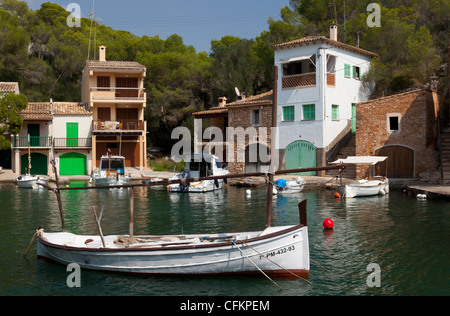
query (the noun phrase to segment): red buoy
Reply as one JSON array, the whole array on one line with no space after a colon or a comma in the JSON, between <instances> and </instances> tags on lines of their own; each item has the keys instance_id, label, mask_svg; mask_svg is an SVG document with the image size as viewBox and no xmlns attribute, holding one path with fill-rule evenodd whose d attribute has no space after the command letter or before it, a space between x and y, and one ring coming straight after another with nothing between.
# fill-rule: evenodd
<instances>
[{"instance_id":1,"label":"red buoy","mask_svg":"<svg viewBox=\"0 0 450 316\"><path fill-rule=\"evenodd\" d=\"M334 225L334 222L330 219L328 218L324 220L323 223L323 227L326 229L333 229Z\"/></svg>"},{"instance_id":2,"label":"red buoy","mask_svg":"<svg viewBox=\"0 0 450 316\"><path fill-rule=\"evenodd\" d=\"M340 193L336 192L334 195L335 198L341 198L341 197Z\"/></svg>"}]
</instances>

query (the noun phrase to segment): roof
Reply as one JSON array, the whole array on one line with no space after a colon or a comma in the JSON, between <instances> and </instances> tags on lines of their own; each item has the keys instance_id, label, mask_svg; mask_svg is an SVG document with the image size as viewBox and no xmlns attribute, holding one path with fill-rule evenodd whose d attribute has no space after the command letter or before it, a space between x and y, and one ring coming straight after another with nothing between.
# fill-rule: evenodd
<instances>
[{"instance_id":1,"label":"roof","mask_svg":"<svg viewBox=\"0 0 450 316\"><path fill-rule=\"evenodd\" d=\"M90 60L86 61L86 67L87 67L92 70L118 70L139 71L146 71L146 67L141 64L137 62L127 61L97 61Z\"/></svg>"},{"instance_id":2,"label":"roof","mask_svg":"<svg viewBox=\"0 0 450 316\"><path fill-rule=\"evenodd\" d=\"M235 107L249 106L266 105L272 105L273 101L273 90L271 90L271 91L254 96L247 97L247 98L230 103L226 105L226 106L230 108Z\"/></svg>"},{"instance_id":3,"label":"roof","mask_svg":"<svg viewBox=\"0 0 450 316\"><path fill-rule=\"evenodd\" d=\"M52 120L54 116L61 115L88 116L92 116L92 112L88 108L87 104L68 102L53 102L53 114L52 111L51 102L43 102L41 103L28 103L27 108L19 113L25 120Z\"/></svg>"},{"instance_id":4,"label":"roof","mask_svg":"<svg viewBox=\"0 0 450 316\"><path fill-rule=\"evenodd\" d=\"M19 86L18 82L0 82L0 93L14 93L19 94Z\"/></svg>"},{"instance_id":5,"label":"roof","mask_svg":"<svg viewBox=\"0 0 450 316\"><path fill-rule=\"evenodd\" d=\"M222 116L228 113L229 109L241 107L251 106L272 105L273 99L273 89L271 91L254 96L248 97L247 98L230 103L225 106L212 107L211 109L204 111L193 113L193 115L199 117L204 116L211 117L218 116Z\"/></svg>"},{"instance_id":6,"label":"roof","mask_svg":"<svg viewBox=\"0 0 450 316\"><path fill-rule=\"evenodd\" d=\"M378 98L366 101L360 103L358 104L362 105L379 102L384 101L391 99L394 99L398 98L403 97L410 94L413 95L413 94L417 94L423 91L423 89L414 89L412 90L396 94Z\"/></svg>"},{"instance_id":7,"label":"roof","mask_svg":"<svg viewBox=\"0 0 450 316\"><path fill-rule=\"evenodd\" d=\"M353 46L337 41L331 39L324 36L311 36L303 38L284 43L278 44L273 46L274 50L276 50L291 47L307 45L309 44L322 43L328 44L339 48L372 58L379 57L379 55L375 53Z\"/></svg>"}]
</instances>

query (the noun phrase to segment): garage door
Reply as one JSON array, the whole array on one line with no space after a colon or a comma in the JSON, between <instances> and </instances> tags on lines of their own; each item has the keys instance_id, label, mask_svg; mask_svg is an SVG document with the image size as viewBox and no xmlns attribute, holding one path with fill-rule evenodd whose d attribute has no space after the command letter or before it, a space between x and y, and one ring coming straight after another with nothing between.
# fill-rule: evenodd
<instances>
[{"instance_id":1,"label":"garage door","mask_svg":"<svg viewBox=\"0 0 450 316\"><path fill-rule=\"evenodd\" d=\"M285 158L285 167L288 171L290 169L307 168L316 167L316 147L312 144L308 142L304 141L297 141L293 143L286 147ZM309 172L307 173L301 173L296 175L316 175L316 172Z\"/></svg>"},{"instance_id":2,"label":"garage door","mask_svg":"<svg viewBox=\"0 0 450 316\"><path fill-rule=\"evenodd\" d=\"M31 153L31 170L30 174L35 175L48 175L48 160L46 155L38 153ZM27 173L28 165L28 154L26 154L21 156L21 174L25 174Z\"/></svg>"},{"instance_id":3,"label":"garage door","mask_svg":"<svg viewBox=\"0 0 450 316\"><path fill-rule=\"evenodd\" d=\"M87 159L85 155L77 153L68 153L60 156L60 175L87 175L87 170L86 163Z\"/></svg>"},{"instance_id":4,"label":"garage door","mask_svg":"<svg viewBox=\"0 0 450 316\"><path fill-rule=\"evenodd\" d=\"M388 178L414 178L414 152L412 149L402 146L386 146L376 151L376 156L386 156L389 158L384 162L379 164L379 169L375 170L380 174L386 176L386 174Z\"/></svg>"}]
</instances>

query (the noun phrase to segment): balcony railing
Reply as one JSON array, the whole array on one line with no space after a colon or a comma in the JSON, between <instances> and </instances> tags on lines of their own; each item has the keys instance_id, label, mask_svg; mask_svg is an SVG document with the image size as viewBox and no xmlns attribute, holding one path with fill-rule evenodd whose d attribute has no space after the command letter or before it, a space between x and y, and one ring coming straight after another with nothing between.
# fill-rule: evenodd
<instances>
[{"instance_id":1,"label":"balcony railing","mask_svg":"<svg viewBox=\"0 0 450 316\"><path fill-rule=\"evenodd\" d=\"M315 72L313 73L308 73L295 75L283 76L282 81L282 88L284 89L288 88L305 87L315 86L316 84L316 74Z\"/></svg>"},{"instance_id":2,"label":"balcony railing","mask_svg":"<svg viewBox=\"0 0 450 316\"><path fill-rule=\"evenodd\" d=\"M108 87L90 87L91 95L91 100L130 100L145 101L146 97L145 88L126 88L114 87L116 88Z\"/></svg>"},{"instance_id":3,"label":"balcony railing","mask_svg":"<svg viewBox=\"0 0 450 316\"><path fill-rule=\"evenodd\" d=\"M98 121L98 120L92 122L92 130L95 131L105 131L103 132L112 131L143 131L144 129L144 123L143 121L133 120L111 121Z\"/></svg>"},{"instance_id":4,"label":"balcony railing","mask_svg":"<svg viewBox=\"0 0 450 316\"><path fill-rule=\"evenodd\" d=\"M37 137L34 136L30 137L30 147L37 148L37 147L44 148L51 148L52 144L52 138L51 136L47 137ZM28 146L28 136L23 137L19 136L15 136L14 139L14 148L27 148Z\"/></svg>"},{"instance_id":5,"label":"balcony railing","mask_svg":"<svg viewBox=\"0 0 450 316\"><path fill-rule=\"evenodd\" d=\"M55 138L54 141L54 148L71 148L75 147L80 148L91 148L92 146L92 139L90 138Z\"/></svg>"}]
</instances>

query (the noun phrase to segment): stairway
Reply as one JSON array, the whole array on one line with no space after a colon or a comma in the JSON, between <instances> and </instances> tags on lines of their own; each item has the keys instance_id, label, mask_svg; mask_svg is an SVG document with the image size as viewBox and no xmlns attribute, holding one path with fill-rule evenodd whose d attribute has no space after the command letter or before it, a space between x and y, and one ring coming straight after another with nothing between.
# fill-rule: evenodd
<instances>
[{"instance_id":1,"label":"stairway","mask_svg":"<svg viewBox=\"0 0 450 316\"><path fill-rule=\"evenodd\" d=\"M441 163L443 179L443 184L446 185L450 185L450 130L446 129L441 135L441 149L442 147L441 156Z\"/></svg>"},{"instance_id":2,"label":"stairway","mask_svg":"<svg viewBox=\"0 0 450 316\"><path fill-rule=\"evenodd\" d=\"M355 134L352 133L348 141L345 145L345 146L341 148L336 157L336 160L342 158L346 158L349 156L355 156L356 154L356 138ZM356 165L348 165L348 166L343 172L342 176L345 178L351 179L355 179L356 177ZM328 176L334 176L338 175L338 170L330 170L326 172Z\"/></svg>"}]
</instances>

